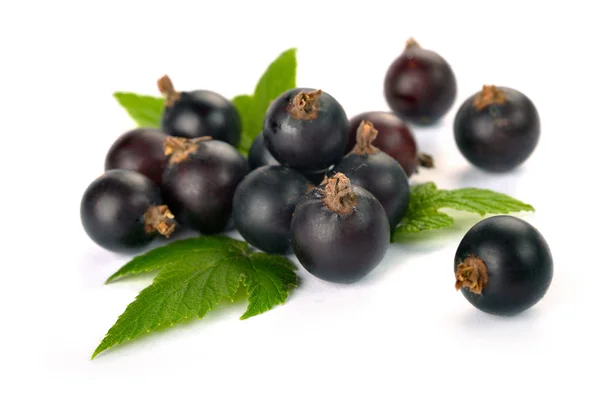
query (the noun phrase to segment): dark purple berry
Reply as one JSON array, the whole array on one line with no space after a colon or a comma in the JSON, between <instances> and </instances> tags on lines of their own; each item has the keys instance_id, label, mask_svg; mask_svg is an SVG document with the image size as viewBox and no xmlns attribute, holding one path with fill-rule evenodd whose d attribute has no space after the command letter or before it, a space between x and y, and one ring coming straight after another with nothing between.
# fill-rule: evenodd
<instances>
[{"instance_id":1,"label":"dark purple berry","mask_svg":"<svg viewBox=\"0 0 600 399\"><path fill-rule=\"evenodd\" d=\"M352 151L343 158L339 164L334 167L334 172L343 173L352 181L353 185L363 187L376 197L383 207L389 220L391 228L395 228L404 216L408 208L410 196L410 188L407 176L399 163L394 159L374 146L373 143L379 133L370 121L363 121L357 130L356 137L357 143Z\"/></svg>"},{"instance_id":2,"label":"dark purple berry","mask_svg":"<svg viewBox=\"0 0 600 399\"><path fill-rule=\"evenodd\" d=\"M553 260L548 244L538 230L525 221L509 215L501 215L484 219L469 230L460 243L456 252L454 263L454 270L456 278L455 289L460 289L467 300L479 310L495 315L513 315L524 311L535 305L545 296L553 277Z\"/></svg>"},{"instance_id":3,"label":"dark purple berry","mask_svg":"<svg viewBox=\"0 0 600 399\"><path fill-rule=\"evenodd\" d=\"M266 147L264 143L264 137L262 131L254 140L252 145L249 151L248 158L249 165L252 170L256 169L263 166L272 165L281 165L272 155Z\"/></svg>"},{"instance_id":4,"label":"dark purple berry","mask_svg":"<svg viewBox=\"0 0 600 399\"><path fill-rule=\"evenodd\" d=\"M491 86L483 86L482 90L468 98L461 106L456 115L454 123L454 137L460 151L469 162L477 167L490 172L506 172L516 168L526 161L534 151L538 143L540 135L540 120L538 112L532 101L519 91L510 88Z\"/></svg>"},{"instance_id":5,"label":"dark purple berry","mask_svg":"<svg viewBox=\"0 0 600 399\"><path fill-rule=\"evenodd\" d=\"M285 92L272 102L267 111L265 118L263 131L265 143L271 154L282 164L304 172L312 172L324 170L337 162L343 157L348 139L348 121L344 109L332 96L319 90L296 88Z\"/></svg>"},{"instance_id":6,"label":"dark purple berry","mask_svg":"<svg viewBox=\"0 0 600 399\"><path fill-rule=\"evenodd\" d=\"M172 215L167 206L163 204L159 189L149 178L135 171L120 169L114 169L106 172L99 178L92 182L84 192L80 208L80 215L83 227L89 237L98 245L108 250L116 252L129 252L144 247L160 234L168 238L173 233L175 226Z\"/></svg>"},{"instance_id":7,"label":"dark purple berry","mask_svg":"<svg viewBox=\"0 0 600 399\"><path fill-rule=\"evenodd\" d=\"M208 137L189 139L169 137L165 143L166 152L170 157L163 176L163 185L162 190L165 201L169 206L178 222L191 229L206 234L215 234L223 232L227 227L231 215L233 197L237 186L249 171L249 167L245 158L231 145L222 141L212 140Z\"/></svg>"},{"instance_id":8,"label":"dark purple berry","mask_svg":"<svg viewBox=\"0 0 600 399\"><path fill-rule=\"evenodd\" d=\"M160 187L162 180L163 171L167 161L164 151L163 143L167 135L159 129L149 128L138 128L129 131L121 135L113 144L109 150L105 160L105 171L116 169L123 169L136 171L144 175L149 178Z\"/></svg>"},{"instance_id":9,"label":"dark purple berry","mask_svg":"<svg viewBox=\"0 0 600 399\"><path fill-rule=\"evenodd\" d=\"M235 147L239 144L241 136L241 118L236 108L232 102L220 94L206 90L199 90L184 92L177 92L168 76L164 75L158 82L159 91L166 97L161 123L163 130L172 136L190 138L205 137L209 136L216 140L224 141Z\"/></svg>"},{"instance_id":10,"label":"dark purple berry","mask_svg":"<svg viewBox=\"0 0 600 399\"><path fill-rule=\"evenodd\" d=\"M347 177L339 172L322 185L305 194L297 205L293 215L290 232L293 251L304 268L316 277L330 282L347 283L355 282L367 275L381 262L389 246L390 230L388 219L380 202L369 192L360 186L352 185Z\"/></svg>"},{"instance_id":11,"label":"dark purple berry","mask_svg":"<svg viewBox=\"0 0 600 399\"><path fill-rule=\"evenodd\" d=\"M237 187L233 201L233 220L238 231L248 243L265 252L284 254L290 252L290 224L295 207L300 198L309 190L310 183L303 175L289 168L280 165L276 166L266 166L256 169L246 176L242 182Z\"/></svg>"},{"instance_id":12,"label":"dark purple berry","mask_svg":"<svg viewBox=\"0 0 600 399\"><path fill-rule=\"evenodd\" d=\"M450 109L455 101L457 90L457 85L454 73L447 61L434 51L421 48L413 39L409 39L404 51L390 66L386 74L384 85L385 96L390 109L403 119L411 123L419 125L430 125L441 119Z\"/></svg>"},{"instance_id":13,"label":"dark purple berry","mask_svg":"<svg viewBox=\"0 0 600 399\"><path fill-rule=\"evenodd\" d=\"M411 128L396 115L392 112L374 111L361 113L349 120L349 129L350 135L346 151L348 153L353 150L356 143L356 137L355 133L363 121L367 120L371 122L378 133L373 145L399 162L408 177L417 172L419 166L427 168L433 167L433 160L430 155L418 152L418 148Z\"/></svg>"}]
</instances>

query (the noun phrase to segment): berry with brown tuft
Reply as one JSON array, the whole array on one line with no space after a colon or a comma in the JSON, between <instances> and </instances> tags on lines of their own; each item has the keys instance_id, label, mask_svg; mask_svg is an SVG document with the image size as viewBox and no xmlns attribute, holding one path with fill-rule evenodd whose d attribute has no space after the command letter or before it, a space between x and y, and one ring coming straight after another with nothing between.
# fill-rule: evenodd
<instances>
[{"instance_id":1,"label":"berry with brown tuft","mask_svg":"<svg viewBox=\"0 0 600 399\"><path fill-rule=\"evenodd\" d=\"M408 208L410 196L410 188L408 178L400 164L394 159L374 146L374 142L378 136L378 132L370 121L366 120L361 122L356 132L356 144L353 150L342 159L340 163L334 166L332 173L341 172L351 179L353 183L366 189L377 198L385 210L391 229L395 228L404 216Z\"/></svg>"},{"instance_id":2,"label":"berry with brown tuft","mask_svg":"<svg viewBox=\"0 0 600 399\"><path fill-rule=\"evenodd\" d=\"M86 190L81 201L80 214L84 229L90 238L98 245L108 250L116 252L132 252L144 247L160 235L169 238L175 230L175 222L169 208L164 204L158 187L147 177L133 170L115 169L106 172L99 178L93 181Z\"/></svg>"},{"instance_id":3,"label":"berry with brown tuft","mask_svg":"<svg viewBox=\"0 0 600 399\"><path fill-rule=\"evenodd\" d=\"M225 141L236 148L240 141L242 128L240 115L232 102L220 94L209 90L177 91L168 75L164 75L157 82L158 88L165 98L165 105L161 120L161 128L171 136L193 138L209 136L216 140Z\"/></svg>"},{"instance_id":4,"label":"berry with brown tuft","mask_svg":"<svg viewBox=\"0 0 600 399\"><path fill-rule=\"evenodd\" d=\"M522 165L532 154L537 146L539 140L541 127L539 114L533 102L521 92L510 88L491 85L484 85L482 89L465 100L457 112L454 123L454 138L461 153L471 164L485 171L499 173L508 172Z\"/></svg>"},{"instance_id":5,"label":"berry with brown tuft","mask_svg":"<svg viewBox=\"0 0 600 399\"><path fill-rule=\"evenodd\" d=\"M456 251L454 262L455 286L474 307L487 313L506 316L520 313L532 307L544 297L550 286L553 276L553 261L549 247L541 233L526 221L509 215L499 215L482 220L471 228L462 239Z\"/></svg>"},{"instance_id":6,"label":"berry with brown tuft","mask_svg":"<svg viewBox=\"0 0 600 399\"><path fill-rule=\"evenodd\" d=\"M233 197L237 186L249 171L248 162L239 152L228 143L204 137L191 139L173 137L165 141L165 152L171 157L164 171L162 192L165 199L177 221L184 226L196 231L206 234L216 234L224 231L231 217Z\"/></svg>"},{"instance_id":7,"label":"berry with brown tuft","mask_svg":"<svg viewBox=\"0 0 600 399\"><path fill-rule=\"evenodd\" d=\"M336 173L323 184L306 193L298 203L293 214L290 231L292 247L301 265L314 276L327 281L341 283L353 283L368 275L382 260L389 246L390 228L384 209L378 200L369 192L363 188L354 184L348 177L341 173Z\"/></svg>"},{"instance_id":8,"label":"berry with brown tuft","mask_svg":"<svg viewBox=\"0 0 600 399\"><path fill-rule=\"evenodd\" d=\"M348 139L348 119L342 106L329 94L321 90L297 88L285 92L272 102L267 111L264 122L263 131L265 145L274 158L283 165L291 167L305 173L325 170L340 160L344 154Z\"/></svg>"},{"instance_id":9,"label":"berry with brown tuft","mask_svg":"<svg viewBox=\"0 0 600 399\"><path fill-rule=\"evenodd\" d=\"M418 172L419 167L428 168L434 167L434 161L431 155L419 152L416 140L410 127L396 115L392 112L378 111L369 111L358 114L349 120L349 129L350 135L346 151L348 153L352 151L356 144L356 132L363 121L368 120L378 132L376 137L372 143L376 147L398 161L408 177Z\"/></svg>"}]
</instances>

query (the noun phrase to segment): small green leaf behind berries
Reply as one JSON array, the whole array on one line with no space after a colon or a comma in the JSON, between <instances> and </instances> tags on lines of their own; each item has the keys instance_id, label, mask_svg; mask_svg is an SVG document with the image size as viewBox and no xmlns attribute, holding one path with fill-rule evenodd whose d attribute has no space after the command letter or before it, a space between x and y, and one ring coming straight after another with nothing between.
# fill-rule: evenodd
<instances>
[{"instance_id":1,"label":"small green leaf behind berries","mask_svg":"<svg viewBox=\"0 0 600 399\"><path fill-rule=\"evenodd\" d=\"M507 195L486 189L474 188L464 188L452 190L438 189L434 183L430 182L412 186L410 203L407 213L402 221L393 232L392 241L398 241L406 234L411 234L448 227L454 223L454 219L448 215L438 210L445 208L474 213L483 216L487 214L503 214L524 211L534 211L534 207Z\"/></svg>"},{"instance_id":2,"label":"small green leaf behind berries","mask_svg":"<svg viewBox=\"0 0 600 399\"><path fill-rule=\"evenodd\" d=\"M131 340L143 333L150 332L161 327L174 325L192 317L201 318L221 302L224 297L233 301L241 285L245 286L248 297L248 307L240 319L245 319L265 312L277 305L284 303L292 289L297 286L296 267L287 257L251 252L247 243L223 236L206 236L177 241L146 253L133 259L109 278L108 282L131 275L161 269L152 284L140 292L134 301L128 306L108 332L93 354L92 359L102 352L127 340Z\"/></svg>"},{"instance_id":3,"label":"small green leaf behind berries","mask_svg":"<svg viewBox=\"0 0 600 399\"><path fill-rule=\"evenodd\" d=\"M161 97L156 97L126 92L115 92L113 96L135 122L138 126L143 127L159 128L161 124L161 118L164 105L164 99Z\"/></svg>"},{"instance_id":4,"label":"small green leaf behind berries","mask_svg":"<svg viewBox=\"0 0 600 399\"><path fill-rule=\"evenodd\" d=\"M296 87L296 78L297 62L296 58L297 48L290 48L279 55L267 68L259 80L255 88L253 95L241 95L236 97L232 100L239 112L242 120L242 138L239 146L239 150L246 155L251 147L253 141L262 130L265 114L271 102L284 92Z\"/></svg>"}]
</instances>

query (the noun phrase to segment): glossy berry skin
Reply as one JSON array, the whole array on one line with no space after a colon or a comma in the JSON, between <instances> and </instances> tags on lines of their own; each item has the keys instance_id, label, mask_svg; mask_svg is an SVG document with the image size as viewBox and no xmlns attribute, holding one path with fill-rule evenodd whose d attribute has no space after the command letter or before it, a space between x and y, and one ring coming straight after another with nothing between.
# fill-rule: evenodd
<instances>
[{"instance_id":1,"label":"glossy berry skin","mask_svg":"<svg viewBox=\"0 0 600 399\"><path fill-rule=\"evenodd\" d=\"M389 222L382 206L373 195L361 187L353 185L352 189L358 201L351 213L342 216L323 205L322 185L305 194L297 205L293 215L290 232L293 251L301 264L309 273L323 280L336 283L354 283L367 275L381 262L389 246L390 236Z\"/></svg>"},{"instance_id":2,"label":"glossy berry skin","mask_svg":"<svg viewBox=\"0 0 600 399\"><path fill-rule=\"evenodd\" d=\"M217 140L199 141L197 150L190 153L182 160L178 162L172 162L172 157L164 171L163 180L163 194L165 201L175 216L176 220L184 226L204 234L215 234L223 232L227 226L231 215L233 197L237 186L249 171L249 167L245 158L234 148L230 144Z\"/></svg>"},{"instance_id":3,"label":"glossy berry skin","mask_svg":"<svg viewBox=\"0 0 600 399\"><path fill-rule=\"evenodd\" d=\"M513 315L529 309L542 299L550 286L553 276L553 261L549 246L539 231L525 221L509 215L501 215L484 219L469 230L460 243L455 255L454 270L456 274L461 263L470 256L479 258L485 265L487 272L487 283L479 294L473 292L467 287L460 288L465 298L474 306L480 310L494 315Z\"/></svg>"},{"instance_id":4,"label":"glossy berry skin","mask_svg":"<svg viewBox=\"0 0 600 399\"><path fill-rule=\"evenodd\" d=\"M408 208L410 197L410 187L408 179L404 171L398 162L383 152L381 151L374 154L367 154L361 155L353 153L347 154L337 166L332 171L342 173L348 177L354 185L363 187L376 197L385 210L391 228L396 227L405 214Z\"/></svg>"},{"instance_id":5,"label":"glossy berry skin","mask_svg":"<svg viewBox=\"0 0 600 399\"><path fill-rule=\"evenodd\" d=\"M156 236L156 234L146 232L144 215L151 206L163 204L158 187L149 179L140 173L130 170L114 169L106 172L99 178L91 183L83 194L80 207L80 218L85 231L94 242L105 249L116 252L129 252L143 247L150 243Z\"/></svg>"},{"instance_id":6,"label":"glossy berry skin","mask_svg":"<svg viewBox=\"0 0 600 399\"><path fill-rule=\"evenodd\" d=\"M248 161L251 169L253 170L263 166L274 165L281 165L271 154L264 144L264 137L261 132L254 140L248 155ZM307 178L312 184L320 184L325 176L331 168L329 168L315 172L299 172Z\"/></svg>"},{"instance_id":7,"label":"glossy berry skin","mask_svg":"<svg viewBox=\"0 0 600 399\"><path fill-rule=\"evenodd\" d=\"M293 212L298 201L308 191L310 182L298 172L283 166L266 166L256 169L246 176L242 182L237 187L233 201L233 219L237 230L248 243L257 248L268 253L286 254L291 251L290 242L290 226Z\"/></svg>"},{"instance_id":8,"label":"glossy berry skin","mask_svg":"<svg viewBox=\"0 0 600 399\"><path fill-rule=\"evenodd\" d=\"M408 45L402 54L392 62L387 71L384 82L384 91L387 102L391 110L404 120L417 125L431 125L440 120L450 109L455 101L457 90L457 85L454 73L447 61L436 52L422 48L410 40Z\"/></svg>"},{"instance_id":9,"label":"glossy berry skin","mask_svg":"<svg viewBox=\"0 0 600 399\"><path fill-rule=\"evenodd\" d=\"M348 120L344 110L337 100L327 93L308 88L295 88L285 92L272 102L266 113L263 130L265 145L272 155L282 164L304 172L311 172L323 170L336 163L343 157L348 139ZM313 99L307 99L307 104L314 100L314 106L308 112L301 112L299 105L294 105L296 100L301 93L309 94Z\"/></svg>"},{"instance_id":10,"label":"glossy berry skin","mask_svg":"<svg viewBox=\"0 0 600 399\"><path fill-rule=\"evenodd\" d=\"M476 106L476 101L482 92L477 93L468 98L461 106L456 115L454 123L454 137L461 154L473 165L488 172L501 173L511 171L525 162L537 147L540 135L540 120L538 112L534 104L527 96L516 90L504 87L493 88L489 85L487 90L499 90L503 94L504 100L481 107Z\"/></svg>"},{"instance_id":11,"label":"glossy berry skin","mask_svg":"<svg viewBox=\"0 0 600 399\"><path fill-rule=\"evenodd\" d=\"M346 149L347 154L351 151L356 143L356 137L355 133L363 120L367 120L371 122L378 131L378 135L372 144L399 162L408 177L412 175L417 171L419 164L418 148L411 128L395 114L391 112L375 111L370 111L359 114L350 119L349 124L350 137Z\"/></svg>"},{"instance_id":12,"label":"glossy berry skin","mask_svg":"<svg viewBox=\"0 0 600 399\"><path fill-rule=\"evenodd\" d=\"M262 131L254 140L248 154L248 162L251 169L253 170L263 166L272 165L281 165L272 155L266 147L264 143L264 137Z\"/></svg>"},{"instance_id":13,"label":"glossy berry skin","mask_svg":"<svg viewBox=\"0 0 600 399\"><path fill-rule=\"evenodd\" d=\"M154 183L160 186L162 181L162 174L167 161L164 151L163 142L167 135L159 129L149 128L138 128L129 131L123 134L113 143L108 152L105 159L105 171L116 169L123 169L136 171L151 179Z\"/></svg>"},{"instance_id":14,"label":"glossy berry skin","mask_svg":"<svg viewBox=\"0 0 600 399\"><path fill-rule=\"evenodd\" d=\"M170 106L165 106L161 122L162 129L172 136L189 138L209 136L216 140L224 141L235 147L239 144L241 133L241 120L238 112L233 103L223 96L215 92L207 90L196 90L188 92L179 93L180 98Z\"/></svg>"}]
</instances>

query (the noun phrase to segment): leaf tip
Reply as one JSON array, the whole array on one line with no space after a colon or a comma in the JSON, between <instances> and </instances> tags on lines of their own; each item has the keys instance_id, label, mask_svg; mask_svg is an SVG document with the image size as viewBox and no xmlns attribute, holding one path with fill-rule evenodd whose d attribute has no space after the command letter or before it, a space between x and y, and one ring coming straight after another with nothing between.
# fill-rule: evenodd
<instances>
[{"instance_id":1,"label":"leaf tip","mask_svg":"<svg viewBox=\"0 0 600 399\"><path fill-rule=\"evenodd\" d=\"M99 354L104 350L100 348L100 345L93 353L90 359L90 360L94 360L98 354Z\"/></svg>"}]
</instances>

